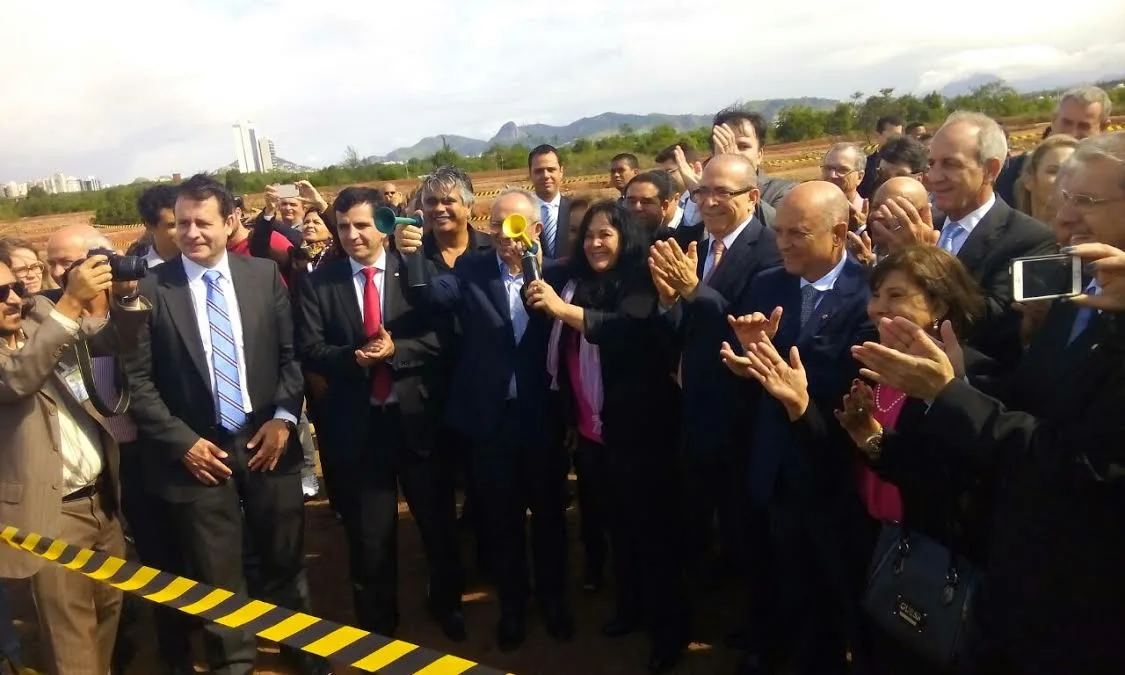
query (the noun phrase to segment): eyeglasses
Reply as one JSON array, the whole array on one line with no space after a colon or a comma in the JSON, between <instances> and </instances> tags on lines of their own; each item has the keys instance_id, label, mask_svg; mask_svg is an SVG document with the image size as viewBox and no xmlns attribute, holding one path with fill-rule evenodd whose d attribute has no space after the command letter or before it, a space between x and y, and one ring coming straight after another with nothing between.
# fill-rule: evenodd
<instances>
[{"instance_id":1,"label":"eyeglasses","mask_svg":"<svg viewBox=\"0 0 1125 675\"><path fill-rule=\"evenodd\" d=\"M834 165L821 165L821 169L823 173L840 177L845 177L859 170L860 169Z\"/></svg>"},{"instance_id":2,"label":"eyeglasses","mask_svg":"<svg viewBox=\"0 0 1125 675\"><path fill-rule=\"evenodd\" d=\"M690 192L691 199L697 203L712 197L720 202L726 202L737 196L744 195L757 188L749 187L740 190L732 191L722 188L699 187Z\"/></svg>"},{"instance_id":3,"label":"eyeglasses","mask_svg":"<svg viewBox=\"0 0 1125 675\"><path fill-rule=\"evenodd\" d=\"M1079 194L1072 193L1064 189L1060 189L1058 193L1061 198L1060 201L1062 205L1071 205L1081 210L1091 209L1104 204L1125 200L1125 196L1102 198Z\"/></svg>"},{"instance_id":4,"label":"eyeglasses","mask_svg":"<svg viewBox=\"0 0 1125 675\"><path fill-rule=\"evenodd\" d=\"M21 299L26 298L28 294L25 285L21 282L14 282L0 285L0 302L5 302L13 292Z\"/></svg>"},{"instance_id":5,"label":"eyeglasses","mask_svg":"<svg viewBox=\"0 0 1125 675\"><path fill-rule=\"evenodd\" d=\"M22 278L42 276L44 269L44 265L40 261L26 266L14 268L11 270L14 276L18 278Z\"/></svg>"}]
</instances>

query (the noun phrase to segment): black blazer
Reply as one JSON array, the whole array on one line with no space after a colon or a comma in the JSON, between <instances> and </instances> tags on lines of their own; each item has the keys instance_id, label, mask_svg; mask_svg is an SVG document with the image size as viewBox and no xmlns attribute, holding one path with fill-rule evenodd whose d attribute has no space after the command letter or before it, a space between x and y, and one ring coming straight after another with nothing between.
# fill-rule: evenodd
<instances>
[{"instance_id":1,"label":"black blazer","mask_svg":"<svg viewBox=\"0 0 1125 675\"><path fill-rule=\"evenodd\" d=\"M778 305L784 310L780 326L773 342L781 356L788 360L790 347L797 346L808 377L808 392L813 403L799 424L792 423L780 403L759 388L760 406L757 423L752 432L749 484L752 496L763 505L772 503L780 490L784 501L792 500L821 504L823 512L843 503L854 505L857 496L851 454L841 451L852 444L831 414L858 373L858 363L851 357L850 347L876 336L866 310L870 293L862 266L850 258L845 263L832 289L823 293L814 313L802 328L800 324L801 305L800 279L781 268L772 269L758 276L751 289L751 309L768 315ZM810 435L802 427L815 425L822 430Z\"/></svg>"},{"instance_id":2,"label":"black blazer","mask_svg":"<svg viewBox=\"0 0 1125 675\"><path fill-rule=\"evenodd\" d=\"M516 409L521 439L529 447L555 448L561 433L546 370L546 348L551 321L541 313L529 310L527 327L519 343L515 341L506 292L496 252L489 251L462 254L452 272L433 276L423 289L412 290L417 296L415 302L425 304L431 311L456 313L461 329L461 353L455 367L444 419L451 428L478 442L492 441L501 428L502 418L506 413L509 382L514 374L517 385ZM544 277L549 280L557 276L558 269L549 260L544 263Z\"/></svg>"},{"instance_id":3,"label":"black blazer","mask_svg":"<svg viewBox=\"0 0 1125 675\"><path fill-rule=\"evenodd\" d=\"M373 370L358 366L353 352L368 342L356 293L350 258L343 258L324 265L306 278L298 291L297 315L297 348L303 367L326 378L327 388L317 432L326 440L322 447L340 459L355 459L366 445ZM404 291L405 281L400 272L403 266L397 254L387 251L382 322L395 344L395 352L387 364L391 370L393 390L397 397L407 437L412 450L425 456L432 449L432 433L437 421L437 403L430 400L429 392L440 369L438 337L422 311L413 308Z\"/></svg>"},{"instance_id":4,"label":"black blazer","mask_svg":"<svg viewBox=\"0 0 1125 675\"><path fill-rule=\"evenodd\" d=\"M1019 336L1020 317L1011 307L1013 300L1012 278L1010 268L1011 260L1018 257L1048 253L1055 250L1055 236L1049 227L1014 209L998 197L994 205L977 225L964 243L957 256L981 287L986 301L985 311L967 343L1007 367L1014 367L1023 354ZM935 223L935 227L941 228L943 223Z\"/></svg>"},{"instance_id":5,"label":"black blazer","mask_svg":"<svg viewBox=\"0 0 1125 675\"><path fill-rule=\"evenodd\" d=\"M930 406L920 399L908 398L904 403L894 430L885 430L881 456L873 462L862 453L857 453L860 459L882 478L898 487L903 504L904 518L908 527L937 539L982 567L986 564L997 479L996 473L987 467L966 463L949 462L951 447L932 436L917 432ZM967 346L964 350L966 375L971 383L997 374L999 364Z\"/></svg>"},{"instance_id":6,"label":"black blazer","mask_svg":"<svg viewBox=\"0 0 1125 675\"><path fill-rule=\"evenodd\" d=\"M865 199L870 199L873 195L877 186L878 177L877 172L879 163L878 150L868 155L866 159L864 177L857 187L857 191L860 196Z\"/></svg>"},{"instance_id":7,"label":"black blazer","mask_svg":"<svg viewBox=\"0 0 1125 675\"><path fill-rule=\"evenodd\" d=\"M682 437L683 448L690 453L705 454L746 450L742 437L751 420L748 405L755 387L732 374L722 363L718 355L722 341L737 344L726 315L738 315L746 311L751 282L761 271L780 264L774 233L754 217L725 254L720 265L708 283L700 283L693 298L681 301L665 316L676 328L682 351L682 418L690 423ZM705 234L702 225L676 228L674 237L685 251L689 242L704 240ZM699 275L702 279L708 244L698 243Z\"/></svg>"},{"instance_id":8,"label":"black blazer","mask_svg":"<svg viewBox=\"0 0 1125 675\"><path fill-rule=\"evenodd\" d=\"M1107 324L1102 315L1095 313L1084 332L1072 343L1067 344L1079 308L1071 303L1055 301L1049 311L1043 325L1032 341L1018 367L1005 378L987 382L974 382L977 387L1004 402L1007 407L1039 416L1047 416L1068 405L1073 391L1081 385L1082 365L1091 350L1106 337Z\"/></svg>"},{"instance_id":9,"label":"black blazer","mask_svg":"<svg viewBox=\"0 0 1125 675\"><path fill-rule=\"evenodd\" d=\"M122 356L132 397L131 414L142 436L162 451L159 488L185 495L208 487L197 481L179 461L200 436L216 443L221 442L206 361L199 332L208 327L198 326L182 258L177 257L155 268L140 283L140 292L153 306L147 329L141 333L137 349ZM290 301L276 265L270 260L227 254L242 324L248 391L252 406L249 425L253 430L272 418L279 407L299 417L303 398L303 380L293 344L294 328ZM276 471L299 471L302 459L298 436L293 433Z\"/></svg>"},{"instance_id":10,"label":"black blazer","mask_svg":"<svg viewBox=\"0 0 1125 675\"><path fill-rule=\"evenodd\" d=\"M950 384L938 396L919 429L955 451L948 456L995 467L1000 476L996 510L991 531L987 582L978 612L987 643L1013 665L1013 671L1032 675L1062 673L1108 675L1121 672L1125 657L1125 543L1120 527L1125 515L1125 406L1125 335L1115 326L1110 326L1096 348L1087 349L1071 386L1056 384L1063 392L1058 407L1043 417L1014 411L958 380Z\"/></svg>"},{"instance_id":11,"label":"black blazer","mask_svg":"<svg viewBox=\"0 0 1125 675\"><path fill-rule=\"evenodd\" d=\"M566 257L568 246L571 199L563 195L560 200L556 233L555 250L551 252L544 252L544 258L560 259Z\"/></svg>"},{"instance_id":12,"label":"black blazer","mask_svg":"<svg viewBox=\"0 0 1125 675\"><path fill-rule=\"evenodd\" d=\"M676 448L679 430L680 390L671 376L677 366L678 352L672 328L656 314L657 294L647 268L642 268L624 282L619 297L611 310L584 309L584 339L598 347L602 374L603 404L601 414L603 439L615 452L632 453L642 458L649 455L668 458ZM568 424L575 424L573 391L567 368L567 355L563 345L575 332L564 324L560 337L558 375L561 408Z\"/></svg>"}]
</instances>

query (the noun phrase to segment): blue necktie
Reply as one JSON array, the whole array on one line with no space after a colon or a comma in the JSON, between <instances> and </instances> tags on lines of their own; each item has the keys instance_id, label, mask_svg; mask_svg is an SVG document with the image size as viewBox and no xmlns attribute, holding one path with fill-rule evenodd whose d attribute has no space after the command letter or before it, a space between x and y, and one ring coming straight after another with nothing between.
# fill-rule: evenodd
<instances>
[{"instance_id":1,"label":"blue necktie","mask_svg":"<svg viewBox=\"0 0 1125 675\"><path fill-rule=\"evenodd\" d=\"M217 271L209 270L203 276L207 286L207 312L211 345L211 358L214 375L214 392L217 406L218 420L221 426L229 431L234 432L245 426L248 420L241 403L242 397L236 347L227 303L220 285L221 274Z\"/></svg>"},{"instance_id":2,"label":"blue necktie","mask_svg":"<svg viewBox=\"0 0 1125 675\"><path fill-rule=\"evenodd\" d=\"M806 325L814 312L816 305L816 301L820 292L813 285L809 284L800 289L802 305L801 307L800 324L802 328Z\"/></svg>"},{"instance_id":3,"label":"blue necktie","mask_svg":"<svg viewBox=\"0 0 1125 675\"><path fill-rule=\"evenodd\" d=\"M552 210L547 204L542 204L541 211L543 224L544 248L544 257L554 257L556 234L557 229Z\"/></svg>"},{"instance_id":4,"label":"blue necktie","mask_svg":"<svg viewBox=\"0 0 1125 675\"><path fill-rule=\"evenodd\" d=\"M1076 314L1072 329L1067 342L1068 346L1074 342L1087 328L1096 311L1088 307L1081 307ZM1100 289L1096 284L1092 283L1085 289L1085 293L1091 295L1096 295L1100 294Z\"/></svg>"},{"instance_id":5,"label":"blue necktie","mask_svg":"<svg viewBox=\"0 0 1125 675\"><path fill-rule=\"evenodd\" d=\"M956 244L960 237L965 231L962 225L955 222L951 222L946 230L943 234L941 248L955 255L957 254Z\"/></svg>"}]
</instances>

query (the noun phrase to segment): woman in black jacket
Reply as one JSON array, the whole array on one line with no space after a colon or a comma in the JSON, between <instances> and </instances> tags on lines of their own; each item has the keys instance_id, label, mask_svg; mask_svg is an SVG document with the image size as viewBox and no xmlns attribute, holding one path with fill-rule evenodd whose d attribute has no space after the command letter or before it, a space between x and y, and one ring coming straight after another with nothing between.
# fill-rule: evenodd
<instances>
[{"instance_id":1,"label":"woman in black jacket","mask_svg":"<svg viewBox=\"0 0 1125 675\"><path fill-rule=\"evenodd\" d=\"M665 672L673 668L687 642L687 613L675 536L676 504L675 442L679 431L679 390L672 377L677 360L672 333L656 315L657 295L645 262L649 239L623 206L605 201L589 208L576 235L575 252L567 264L568 278L560 297L546 282L534 281L527 289L527 305L556 318L546 364L573 426L578 430L578 455L592 461L586 462L609 525L618 595L616 613L602 629L607 636L624 635L647 623L652 641L651 671Z\"/></svg>"}]
</instances>

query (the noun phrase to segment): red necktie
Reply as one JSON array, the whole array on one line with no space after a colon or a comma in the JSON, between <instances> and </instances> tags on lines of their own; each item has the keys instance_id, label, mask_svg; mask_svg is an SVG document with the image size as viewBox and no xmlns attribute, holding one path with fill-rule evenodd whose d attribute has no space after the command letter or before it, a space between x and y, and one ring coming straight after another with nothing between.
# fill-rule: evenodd
<instances>
[{"instance_id":1,"label":"red necktie","mask_svg":"<svg viewBox=\"0 0 1125 675\"><path fill-rule=\"evenodd\" d=\"M364 329L368 340L373 340L378 333L382 323L379 291L374 282L374 276L379 270L373 267L362 269L366 279L363 296L363 309ZM381 403L387 399L391 392L391 379L389 369L385 363L375 365L372 382L372 395L375 400Z\"/></svg>"}]
</instances>

